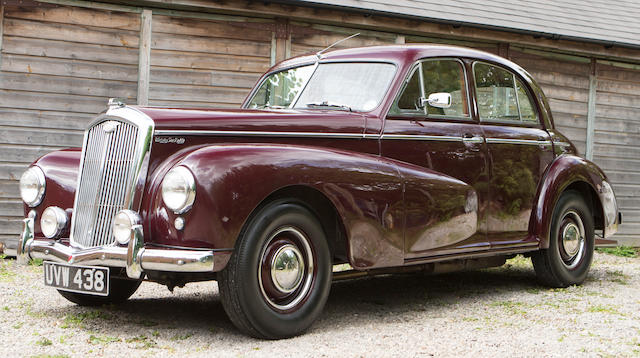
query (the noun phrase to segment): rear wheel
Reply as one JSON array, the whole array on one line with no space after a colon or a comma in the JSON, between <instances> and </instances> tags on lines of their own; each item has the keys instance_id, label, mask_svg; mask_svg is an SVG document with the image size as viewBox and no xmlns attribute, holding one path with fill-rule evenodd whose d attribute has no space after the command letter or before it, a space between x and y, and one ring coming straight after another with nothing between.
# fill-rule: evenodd
<instances>
[{"instance_id":1,"label":"rear wheel","mask_svg":"<svg viewBox=\"0 0 640 358\"><path fill-rule=\"evenodd\" d=\"M81 306L98 306L108 304L114 304L121 303L125 301L134 294L143 281L141 280L134 280L116 277L111 274L109 285L109 296L99 296L79 293L60 290L58 291L63 297L72 302Z\"/></svg>"},{"instance_id":2,"label":"rear wheel","mask_svg":"<svg viewBox=\"0 0 640 358\"><path fill-rule=\"evenodd\" d=\"M233 254L226 268L222 271L218 282L223 305L232 322L243 332L257 338L276 339L298 335L308 328L321 313L329 293L332 276L330 254L324 231L316 217L305 207L295 202L284 200L279 200L264 207L250 221L239 237Z\"/></svg>"},{"instance_id":3,"label":"rear wheel","mask_svg":"<svg viewBox=\"0 0 640 358\"><path fill-rule=\"evenodd\" d=\"M541 250L532 256L534 268L539 279L542 283L554 287L565 287L576 284L581 284L586 278L592 261L594 248L594 222L592 213L582 196L576 191L566 191L559 199L554 209L550 232L550 240L548 249Z\"/></svg>"}]
</instances>

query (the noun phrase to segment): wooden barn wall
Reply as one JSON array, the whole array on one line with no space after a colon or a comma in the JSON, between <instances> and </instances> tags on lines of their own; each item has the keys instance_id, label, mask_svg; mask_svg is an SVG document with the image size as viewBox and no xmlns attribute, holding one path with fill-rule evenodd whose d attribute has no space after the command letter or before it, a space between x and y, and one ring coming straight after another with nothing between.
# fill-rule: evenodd
<instances>
[{"instance_id":1,"label":"wooden barn wall","mask_svg":"<svg viewBox=\"0 0 640 358\"><path fill-rule=\"evenodd\" d=\"M337 26L315 23L310 16L308 22L261 18L259 13L254 17L155 9L143 13L142 8L122 7L123 11L94 9L90 4L85 7L60 6L47 8L0 7L0 30L0 242L17 239L23 212L17 182L24 169L39 156L52 150L81 145L83 128L104 108L109 97L122 97L129 103L140 102L152 105L184 107L237 107L260 75L276 62L288 57L317 52L336 41L357 32L361 35L335 48L401 43L442 43L476 48L508 57L532 73L548 96L557 128L574 142L582 155L586 154L589 110L589 88L595 85L595 111L592 152L594 161L606 171L613 183L625 221L617 238L640 245L640 206L637 199L640 188L640 68L601 61L595 68L590 58L558 54L476 37L441 38L436 35L420 36L405 29L378 31L352 24ZM145 15L150 19L149 37L143 30ZM150 51L138 51L147 39Z\"/></svg>"},{"instance_id":2,"label":"wooden barn wall","mask_svg":"<svg viewBox=\"0 0 640 358\"><path fill-rule=\"evenodd\" d=\"M360 35L338 44L331 49L336 49L352 47L393 44L398 42L398 35L391 33L372 31L367 31L359 29L295 22L293 22L289 25L291 34L290 39L290 51L287 51L286 57L293 57L301 55L307 55L316 53L337 42L349 36L360 33Z\"/></svg>"},{"instance_id":3,"label":"wooden barn wall","mask_svg":"<svg viewBox=\"0 0 640 358\"><path fill-rule=\"evenodd\" d=\"M219 108L238 107L261 74L271 66L272 24L261 22L249 22L245 19L228 17L225 21L217 21L195 18L154 15L152 24L151 67L149 99L149 105L181 107L215 107Z\"/></svg>"},{"instance_id":4,"label":"wooden barn wall","mask_svg":"<svg viewBox=\"0 0 640 358\"><path fill-rule=\"evenodd\" d=\"M30 163L43 154L54 150L81 145L83 129L94 116L103 110L109 97L122 97L136 103L139 15L73 7L38 8L34 7L3 7L0 74L0 242L16 238L21 229L22 205L18 190L18 179Z\"/></svg>"},{"instance_id":5,"label":"wooden barn wall","mask_svg":"<svg viewBox=\"0 0 640 358\"><path fill-rule=\"evenodd\" d=\"M619 209L623 214L623 222L616 237L619 241L631 244L640 245L640 112L640 66L634 66L612 63L598 63L596 73L597 84L596 101L596 112L593 147L593 161L603 169L610 179L618 200Z\"/></svg>"},{"instance_id":6,"label":"wooden barn wall","mask_svg":"<svg viewBox=\"0 0 640 358\"><path fill-rule=\"evenodd\" d=\"M586 134L589 88L590 62L589 58L581 58L570 56L559 58L550 55L546 56L540 53L531 53L524 49L510 49L509 58L532 74L543 90L548 99L552 112L556 128L573 142L582 156L586 154Z\"/></svg>"}]
</instances>

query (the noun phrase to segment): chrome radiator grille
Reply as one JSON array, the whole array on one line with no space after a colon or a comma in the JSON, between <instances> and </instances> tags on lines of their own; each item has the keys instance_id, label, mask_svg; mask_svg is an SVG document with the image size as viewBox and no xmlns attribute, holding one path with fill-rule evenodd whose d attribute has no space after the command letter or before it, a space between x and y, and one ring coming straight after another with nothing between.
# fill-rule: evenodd
<instances>
[{"instance_id":1,"label":"chrome radiator grille","mask_svg":"<svg viewBox=\"0 0 640 358\"><path fill-rule=\"evenodd\" d=\"M137 165L140 161L140 135L138 127L128 122L111 119L101 121L88 129L85 135L81 172L76 193L71 238L72 243L84 247L109 245L115 243L111 228L113 216L119 211L126 207L128 201L132 200L128 196L137 180Z\"/></svg>"}]
</instances>

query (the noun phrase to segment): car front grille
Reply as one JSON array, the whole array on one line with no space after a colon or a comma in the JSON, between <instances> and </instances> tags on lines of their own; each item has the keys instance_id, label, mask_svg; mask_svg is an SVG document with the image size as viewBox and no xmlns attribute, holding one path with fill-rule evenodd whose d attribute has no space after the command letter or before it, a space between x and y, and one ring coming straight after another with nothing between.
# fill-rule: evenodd
<instances>
[{"instance_id":1,"label":"car front grille","mask_svg":"<svg viewBox=\"0 0 640 358\"><path fill-rule=\"evenodd\" d=\"M74 246L91 247L110 245L115 243L112 233L112 219L117 212L123 209L132 209L132 202L141 170L141 164L149 148L150 142L146 127L141 128L132 122L111 116L104 116L89 127L85 133L80 172L76 193L72 226L71 231L71 241Z\"/></svg>"}]
</instances>

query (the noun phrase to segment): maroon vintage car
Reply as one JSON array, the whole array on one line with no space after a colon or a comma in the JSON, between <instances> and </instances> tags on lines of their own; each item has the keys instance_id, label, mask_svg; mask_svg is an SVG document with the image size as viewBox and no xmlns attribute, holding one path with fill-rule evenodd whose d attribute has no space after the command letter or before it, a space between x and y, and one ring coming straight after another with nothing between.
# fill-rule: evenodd
<instances>
[{"instance_id":1,"label":"maroon vintage car","mask_svg":"<svg viewBox=\"0 0 640 358\"><path fill-rule=\"evenodd\" d=\"M466 48L426 45L401 45L340 50L283 61L262 77L239 110L172 109L127 106L116 100L86 130L83 147L46 154L25 172L20 183L26 218L18 251L19 259L44 258L45 283L73 303L91 305L118 302L128 299L144 279L172 287L199 280L217 280L224 308L235 325L244 333L263 338L282 338L302 333L319 316L327 299L333 277L410 270L437 271L498 266L516 254L530 255L540 281L556 288L584 282L596 244L610 244L620 222L615 197L603 171L578 155L569 140L555 130L550 108L540 88L526 71L502 57ZM335 264L352 270L333 274Z\"/></svg>"}]
</instances>

